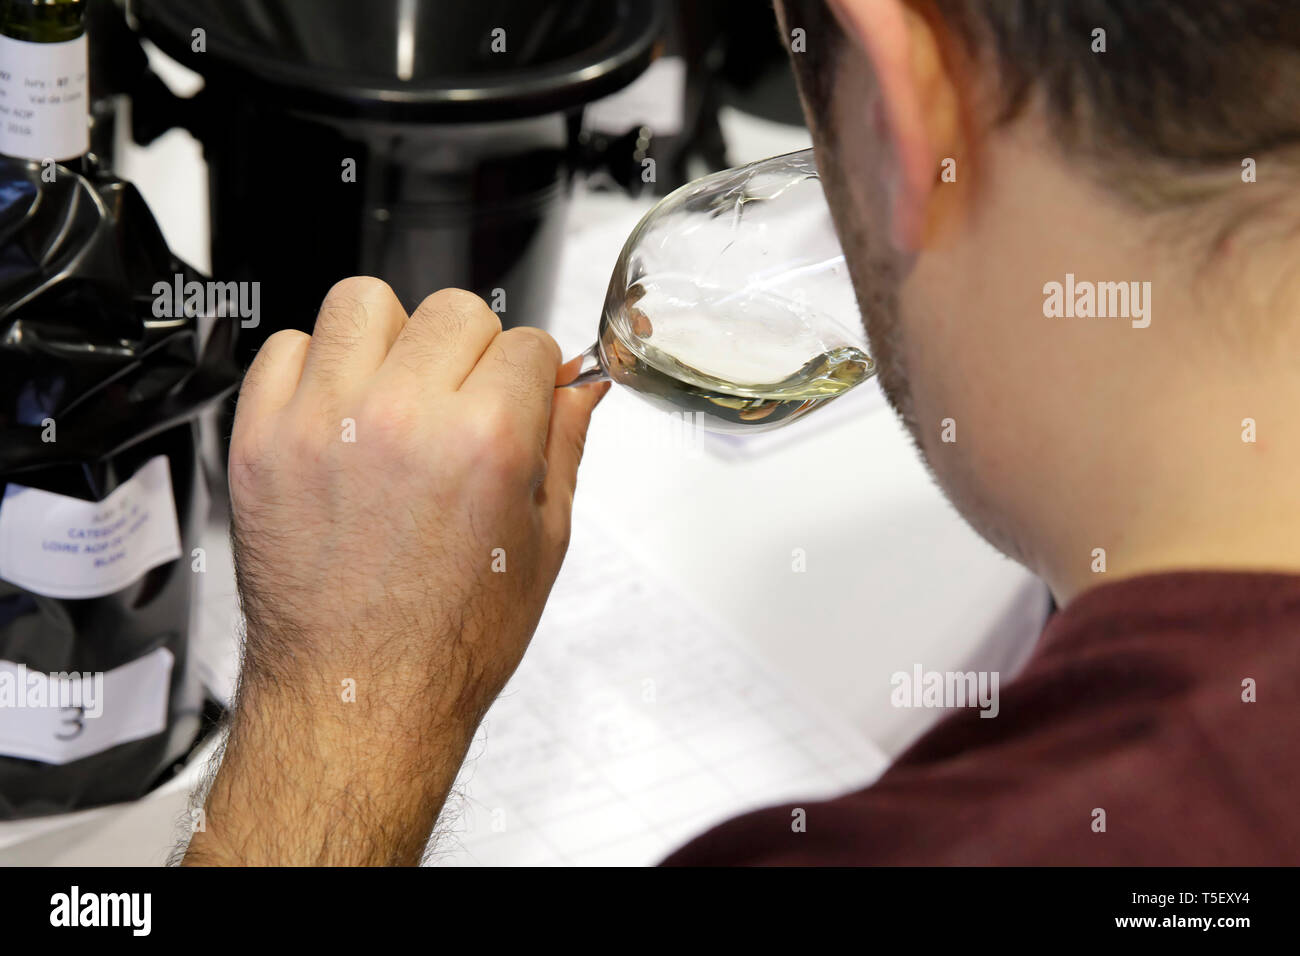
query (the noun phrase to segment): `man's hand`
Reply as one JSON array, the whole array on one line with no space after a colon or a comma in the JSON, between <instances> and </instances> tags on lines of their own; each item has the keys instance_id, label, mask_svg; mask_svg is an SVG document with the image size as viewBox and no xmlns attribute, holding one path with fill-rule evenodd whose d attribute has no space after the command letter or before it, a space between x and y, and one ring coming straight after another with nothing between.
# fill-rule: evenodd
<instances>
[{"instance_id":1,"label":"man's hand","mask_svg":"<svg viewBox=\"0 0 1300 956\"><path fill-rule=\"evenodd\" d=\"M231 444L229 466L237 576L247 629L243 670L225 759L208 798L204 831L194 835L186 863L416 863L481 717L516 667L530 639L566 549L576 476L590 413L607 386L556 390L557 380L568 381L555 340L537 329L502 330L497 316L473 294L449 289L431 296L408 318L392 291L378 279L354 278L335 285L320 309L313 336L282 330L266 341L243 382Z\"/></svg>"}]
</instances>

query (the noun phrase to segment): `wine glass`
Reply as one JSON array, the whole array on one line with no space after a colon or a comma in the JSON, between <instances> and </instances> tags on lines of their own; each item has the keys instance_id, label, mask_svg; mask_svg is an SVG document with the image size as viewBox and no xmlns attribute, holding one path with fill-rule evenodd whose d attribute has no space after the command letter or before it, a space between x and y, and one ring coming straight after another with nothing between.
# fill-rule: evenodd
<instances>
[{"instance_id":1,"label":"wine glass","mask_svg":"<svg viewBox=\"0 0 1300 956\"><path fill-rule=\"evenodd\" d=\"M875 375L845 261L836 237L811 148L705 176L670 193L644 216L625 243L609 285L596 343L583 354L578 376L564 387L608 379L629 387L652 404L672 412L699 412L698 423L711 431L752 432L788 425Z\"/></svg>"}]
</instances>

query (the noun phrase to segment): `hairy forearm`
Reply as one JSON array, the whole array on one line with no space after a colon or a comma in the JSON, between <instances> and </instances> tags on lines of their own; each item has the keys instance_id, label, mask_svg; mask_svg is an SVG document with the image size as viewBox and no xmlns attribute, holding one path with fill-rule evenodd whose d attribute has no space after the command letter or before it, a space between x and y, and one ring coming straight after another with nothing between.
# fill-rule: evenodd
<instances>
[{"instance_id":1,"label":"hairy forearm","mask_svg":"<svg viewBox=\"0 0 1300 956\"><path fill-rule=\"evenodd\" d=\"M520 327L502 332L499 316L480 299L460 289L435 293L410 315L393 291L377 279L359 277L338 283L327 294L311 337L286 329L269 337L243 380L229 451L232 545L246 633L241 681L223 765L213 781L186 863L417 863L479 720L510 677L528 645L567 545L576 476L590 415L604 387L555 388L578 370L561 368L559 346L542 331Z\"/></svg>"},{"instance_id":2,"label":"hairy forearm","mask_svg":"<svg viewBox=\"0 0 1300 956\"><path fill-rule=\"evenodd\" d=\"M316 695L246 677L232 721L224 758L207 796L203 828L194 834L183 865L417 865L465 754L475 722L439 717L419 692L391 690L379 694L375 681L353 701L331 691Z\"/></svg>"}]
</instances>

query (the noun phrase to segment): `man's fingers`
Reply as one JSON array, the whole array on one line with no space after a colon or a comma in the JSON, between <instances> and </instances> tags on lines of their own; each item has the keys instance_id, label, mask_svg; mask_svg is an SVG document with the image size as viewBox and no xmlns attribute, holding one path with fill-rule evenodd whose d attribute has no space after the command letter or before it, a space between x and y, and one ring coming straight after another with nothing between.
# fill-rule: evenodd
<instances>
[{"instance_id":1,"label":"man's fingers","mask_svg":"<svg viewBox=\"0 0 1300 956\"><path fill-rule=\"evenodd\" d=\"M259 419L272 415L287 405L298 387L312 338L299 330L280 330L271 335L261 347L243 379L237 404L237 420L245 418Z\"/></svg>"},{"instance_id":2,"label":"man's fingers","mask_svg":"<svg viewBox=\"0 0 1300 956\"><path fill-rule=\"evenodd\" d=\"M553 520L562 520L566 528L592 411L609 389L611 383L604 382L568 388L556 389L552 401L550 427L546 449L547 471L543 487L546 508L552 511Z\"/></svg>"},{"instance_id":3,"label":"man's fingers","mask_svg":"<svg viewBox=\"0 0 1300 956\"><path fill-rule=\"evenodd\" d=\"M542 330L530 327L518 327L501 333L495 337L460 388L461 394L483 402L506 402L519 417L528 433L536 436L538 451L544 446L550 419L551 405L557 373L562 357L558 345L551 336Z\"/></svg>"},{"instance_id":4,"label":"man's fingers","mask_svg":"<svg viewBox=\"0 0 1300 956\"><path fill-rule=\"evenodd\" d=\"M406 322L384 361L383 375L403 382L402 387L433 391L449 392L459 388L501 329L499 317L475 294L459 289L444 289L427 297Z\"/></svg>"},{"instance_id":5,"label":"man's fingers","mask_svg":"<svg viewBox=\"0 0 1300 956\"><path fill-rule=\"evenodd\" d=\"M303 390L340 391L349 384L367 378L380 367L407 320L406 313L392 289L380 280L368 277L353 277L341 281L332 287L321 306L314 328L303 374Z\"/></svg>"}]
</instances>

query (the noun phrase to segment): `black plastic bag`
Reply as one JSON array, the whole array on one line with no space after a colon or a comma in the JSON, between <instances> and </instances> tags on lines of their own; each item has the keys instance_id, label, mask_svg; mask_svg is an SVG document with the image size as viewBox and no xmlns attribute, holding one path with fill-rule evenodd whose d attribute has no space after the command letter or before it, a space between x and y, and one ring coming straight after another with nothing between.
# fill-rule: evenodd
<instances>
[{"instance_id":1,"label":"black plastic bag","mask_svg":"<svg viewBox=\"0 0 1300 956\"><path fill-rule=\"evenodd\" d=\"M40 164L0 159L0 819L54 813L139 798L195 743L204 694L189 648L197 576L190 559L208 515L196 417L203 406L229 392L236 382L233 318L214 318L202 349L200 319L192 314L156 318L154 284L201 278L173 256L136 188L103 173L83 176L61 166L47 183ZM42 698L40 674L90 675L85 681L45 682ZM99 704L69 689L92 690L100 674Z\"/></svg>"}]
</instances>

